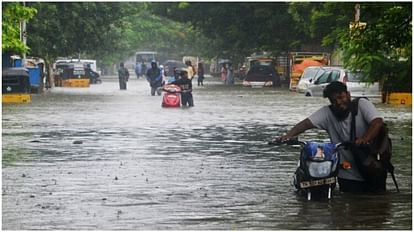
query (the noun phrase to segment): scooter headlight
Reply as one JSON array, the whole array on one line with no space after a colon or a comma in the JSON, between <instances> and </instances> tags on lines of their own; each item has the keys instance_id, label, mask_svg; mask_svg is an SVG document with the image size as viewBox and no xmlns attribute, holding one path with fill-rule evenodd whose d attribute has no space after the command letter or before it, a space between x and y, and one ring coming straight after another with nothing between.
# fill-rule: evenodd
<instances>
[{"instance_id":1,"label":"scooter headlight","mask_svg":"<svg viewBox=\"0 0 414 232\"><path fill-rule=\"evenodd\" d=\"M324 161L322 162L308 162L309 173L312 177L316 178L320 178L327 177L331 174L331 168L332 162L330 161Z\"/></svg>"}]
</instances>

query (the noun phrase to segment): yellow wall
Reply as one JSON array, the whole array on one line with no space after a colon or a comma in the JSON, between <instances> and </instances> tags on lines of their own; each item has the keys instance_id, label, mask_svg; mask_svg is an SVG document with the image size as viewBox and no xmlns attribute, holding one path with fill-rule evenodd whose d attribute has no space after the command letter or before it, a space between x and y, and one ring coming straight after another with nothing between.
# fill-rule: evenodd
<instances>
[{"instance_id":1,"label":"yellow wall","mask_svg":"<svg viewBox=\"0 0 414 232\"><path fill-rule=\"evenodd\" d=\"M394 92L387 94L386 102L387 104L398 105L404 105L411 106L412 104L412 93Z\"/></svg>"}]
</instances>

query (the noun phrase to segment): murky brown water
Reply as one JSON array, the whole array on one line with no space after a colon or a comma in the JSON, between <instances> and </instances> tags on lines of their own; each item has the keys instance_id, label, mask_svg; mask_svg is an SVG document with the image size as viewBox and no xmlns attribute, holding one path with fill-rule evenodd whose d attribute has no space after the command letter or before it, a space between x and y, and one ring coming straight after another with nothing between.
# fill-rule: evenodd
<instances>
[{"instance_id":1,"label":"murky brown water","mask_svg":"<svg viewBox=\"0 0 414 232\"><path fill-rule=\"evenodd\" d=\"M35 96L32 103L24 105L2 105L2 229L7 230L236 230L345 229L384 229L389 230L412 229L412 162L411 109L378 105L390 127L394 146L393 160L401 192L396 193L390 177L387 186L389 192L381 196L342 194L335 190L332 201L307 201L295 195L291 182L297 164L298 148L285 146L275 147L267 145L266 140L283 132L324 104L327 100L319 98L308 98L282 89L250 89L239 86L231 87L207 80L204 87L194 87L195 108L186 109L161 109L161 97L149 95L149 88L145 81L132 79L129 83L127 91L119 91L116 79L104 79L103 84L84 89L56 88L40 96ZM326 134L313 130L303 135L301 139L320 140L327 139Z\"/></svg>"}]
</instances>

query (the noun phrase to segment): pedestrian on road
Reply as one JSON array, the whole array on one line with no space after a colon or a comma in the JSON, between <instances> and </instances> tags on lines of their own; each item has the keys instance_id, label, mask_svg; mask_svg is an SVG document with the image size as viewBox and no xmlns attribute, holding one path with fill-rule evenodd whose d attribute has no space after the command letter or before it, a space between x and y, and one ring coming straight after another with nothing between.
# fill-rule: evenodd
<instances>
[{"instance_id":1,"label":"pedestrian on road","mask_svg":"<svg viewBox=\"0 0 414 232\"><path fill-rule=\"evenodd\" d=\"M121 90L126 90L127 88L127 82L129 78L129 73L128 69L124 67L124 63L122 61L118 70L119 85Z\"/></svg>"},{"instance_id":2,"label":"pedestrian on road","mask_svg":"<svg viewBox=\"0 0 414 232\"><path fill-rule=\"evenodd\" d=\"M325 130L329 135L332 143L338 143L350 141L351 129L351 121L352 117L351 110L351 95L347 90L347 86L341 82L336 81L329 84L325 89L323 94L325 98L328 98L331 104L324 106L296 125L284 135L275 139L275 141L285 141L293 138L309 129L316 128ZM366 181L362 176L356 165L357 165L350 150L341 149L339 152L340 156L340 166L338 174L338 181L341 192L382 192L386 190L386 183L387 173L380 174L382 177L374 184ZM355 144L366 144L378 135L378 133L383 124L383 119L373 104L365 98L361 98L359 101L357 114L355 118L356 130L356 137Z\"/></svg>"},{"instance_id":3,"label":"pedestrian on road","mask_svg":"<svg viewBox=\"0 0 414 232\"><path fill-rule=\"evenodd\" d=\"M203 65L200 61L200 63L198 63L198 67L197 71L198 79L197 78L198 82L198 86L201 86L199 85L203 86L204 74L204 70Z\"/></svg>"},{"instance_id":4,"label":"pedestrian on road","mask_svg":"<svg viewBox=\"0 0 414 232\"><path fill-rule=\"evenodd\" d=\"M147 81L148 81L151 88L151 95L154 96L156 92L158 94L156 95L161 95L162 88L161 90L162 82L162 73L161 69L157 67L157 62L154 60L152 60L151 63L151 68L147 70L146 77Z\"/></svg>"},{"instance_id":5,"label":"pedestrian on road","mask_svg":"<svg viewBox=\"0 0 414 232\"><path fill-rule=\"evenodd\" d=\"M143 60L141 61L141 65L140 76L141 76L145 77L147 70L147 66Z\"/></svg>"},{"instance_id":6,"label":"pedestrian on road","mask_svg":"<svg viewBox=\"0 0 414 232\"><path fill-rule=\"evenodd\" d=\"M187 71L188 77L191 81L192 80L195 74L195 70L193 66L192 65L191 61L187 60L189 61L186 61L185 63L187 66Z\"/></svg>"},{"instance_id":7,"label":"pedestrian on road","mask_svg":"<svg viewBox=\"0 0 414 232\"><path fill-rule=\"evenodd\" d=\"M227 64L223 63L220 71L221 75L221 79L225 84L227 77L227 70L226 65Z\"/></svg>"},{"instance_id":8,"label":"pedestrian on road","mask_svg":"<svg viewBox=\"0 0 414 232\"><path fill-rule=\"evenodd\" d=\"M135 68L135 72L137 79L139 79L141 74L141 64L138 62L136 62Z\"/></svg>"},{"instance_id":9,"label":"pedestrian on road","mask_svg":"<svg viewBox=\"0 0 414 232\"><path fill-rule=\"evenodd\" d=\"M234 83L234 79L233 72L232 63L230 63L229 62L227 71L226 82L224 82L228 85L233 85Z\"/></svg>"},{"instance_id":10,"label":"pedestrian on road","mask_svg":"<svg viewBox=\"0 0 414 232\"><path fill-rule=\"evenodd\" d=\"M91 84L95 84L101 81L99 78L100 77L98 73L93 71L90 64L87 64L86 68L85 69L85 74L89 79Z\"/></svg>"}]
</instances>

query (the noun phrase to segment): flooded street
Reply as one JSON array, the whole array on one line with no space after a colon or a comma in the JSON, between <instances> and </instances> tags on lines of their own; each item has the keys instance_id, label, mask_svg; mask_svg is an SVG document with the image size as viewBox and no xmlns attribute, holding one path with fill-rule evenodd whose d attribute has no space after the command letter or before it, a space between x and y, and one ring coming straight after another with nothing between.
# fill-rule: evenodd
<instances>
[{"instance_id":1,"label":"flooded street","mask_svg":"<svg viewBox=\"0 0 414 232\"><path fill-rule=\"evenodd\" d=\"M253 89L240 86L227 86L208 77L203 87L194 86L194 107L185 109L177 108L161 108L161 96L150 96L148 82L131 77L126 91L120 91L117 80L104 77L102 84L84 88L54 88L41 95L34 95L32 103L23 105L2 105L2 230L229 230L356 229L361 230L380 229L393 230L412 230L412 161L411 108L377 105L389 126L394 148L393 161L401 193L396 192L390 176L387 180L388 193L381 195L364 195L342 194L336 188L332 201L308 201L296 195L291 184L300 151L297 147L267 145L267 140L282 133L326 103L326 99L310 98L282 89ZM301 136L302 140L328 141L327 134L312 130Z\"/></svg>"}]
</instances>

